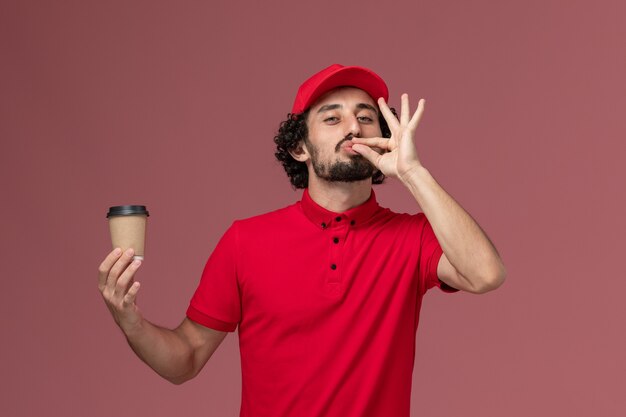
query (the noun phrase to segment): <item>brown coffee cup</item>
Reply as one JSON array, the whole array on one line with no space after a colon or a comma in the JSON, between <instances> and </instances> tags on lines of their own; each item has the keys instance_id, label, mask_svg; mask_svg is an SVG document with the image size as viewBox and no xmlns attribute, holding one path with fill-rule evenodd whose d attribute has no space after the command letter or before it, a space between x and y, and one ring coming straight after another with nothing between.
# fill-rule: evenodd
<instances>
[{"instance_id":1,"label":"brown coffee cup","mask_svg":"<svg viewBox=\"0 0 626 417\"><path fill-rule=\"evenodd\" d=\"M124 206L116 206L110 207L106 217L108 218L109 227L113 248L119 247L124 251L129 248L133 248L135 254L133 259L138 259L143 260L145 253L145 237L148 213L146 206L136 205L126 205Z\"/></svg>"}]
</instances>

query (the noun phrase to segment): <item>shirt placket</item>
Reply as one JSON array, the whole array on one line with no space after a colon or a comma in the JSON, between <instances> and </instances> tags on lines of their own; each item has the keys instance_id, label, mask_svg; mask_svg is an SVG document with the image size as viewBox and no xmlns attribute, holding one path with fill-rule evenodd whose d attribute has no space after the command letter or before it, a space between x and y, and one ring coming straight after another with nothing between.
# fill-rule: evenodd
<instances>
[{"instance_id":1,"label":"shirt placket","mask_svg":"<svg viewBox=\"0 0 626 417\"><path fill-rule=\"evenodd\" d=\"M342 260L344 259L345 244L349 231L351 221L344 215L337 215L331 222L328 232L329 245L330 245L328 269L326 284L332 287L338 287L342 280L343 268Z\"/></svg>"}]
</instances>

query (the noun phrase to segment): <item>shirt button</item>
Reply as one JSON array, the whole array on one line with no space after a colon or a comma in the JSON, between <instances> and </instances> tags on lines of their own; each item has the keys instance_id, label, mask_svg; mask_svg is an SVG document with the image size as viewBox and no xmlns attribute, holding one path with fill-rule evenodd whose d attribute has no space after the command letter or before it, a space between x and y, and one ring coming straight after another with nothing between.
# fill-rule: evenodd
<instances>
[{"instance_id":1,"label":"shirt button","mask_svg":"<svg viewBox=\"0 0 626 417\"><path fill-rule=\"evenodd\" d=\"M339 216L338 216L334 219L338 222L342 220L343 219Z\"/></svg>"},{"instance_id":2,"label":"shirt button","mask_svg":"<svg viewBox=\"0 0 626 417\"><path fill-rule=\"evenodd\" d=\"M325 224L327 223L323 222L322 221L321 226L324 230L325 229L327 225Z\"/></svg>"},{"instance_id":3,"label":"shirt button","mask_svg":"<svg viewBox=\"0 0 626 417\"><path fill-rule=\"evenodd\" d=\"M335 237L334 236L333 241L335 244L339 243L339 238Z\"/></svg>"},{"instance_id":4,"label":"shirt button","mask_svg":"<svg viewBox=\"0 0 626 417\"><path fill-rule=\"evenodd\" d=\"M354 221L356 220L351 220L350 225L354 226L356 222Z\"/></svg>"},{"instance_id":5,"label":"shirt button","mask_svg":"<svg viewBox=\"0 0 626 417\"><path fill-rule=\"evenodd\" d=\"M331 268L332 270L336 270L337 267L336 264L331 264Z\"/></svg>"}]
</instances>

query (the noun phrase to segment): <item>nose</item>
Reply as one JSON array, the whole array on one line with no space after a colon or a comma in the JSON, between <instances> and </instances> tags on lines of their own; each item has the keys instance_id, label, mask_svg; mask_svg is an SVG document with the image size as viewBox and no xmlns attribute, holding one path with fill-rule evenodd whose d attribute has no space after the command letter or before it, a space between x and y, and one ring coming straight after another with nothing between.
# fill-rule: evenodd
<instances>
[{"instance_id":1,"label":"nose","mask_svg":"<svg viewBox=\"0 0 626 417\"><path fill-rule=\"evenodd\" d=\"M354 137L360 137L361 133L360 127L361 129L361 127L356 115L351 115L347 120L347 127L348 131L346 132L346 136L348 136L348 134L352 135Z\"/></svg>"}]
</instances>

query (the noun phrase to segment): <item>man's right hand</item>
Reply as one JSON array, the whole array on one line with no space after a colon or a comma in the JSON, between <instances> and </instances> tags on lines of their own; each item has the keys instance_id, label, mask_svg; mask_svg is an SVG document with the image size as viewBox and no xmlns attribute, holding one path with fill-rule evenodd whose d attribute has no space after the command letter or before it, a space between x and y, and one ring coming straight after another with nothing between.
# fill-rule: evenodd
<instances>
[{"instance_id":1,"label":"man's right hand","mask_svg":"<svg viewBox=\"0 0 626 417\"><path fill-rule=\"evenodd\" d=\"M140 326L143 319L141 314L135 302L140 283L133 280L134 275L142 262L138 260L132 261L134 253L133 249L128 249L122 255L121 248L115 248L104 260L99 267L98 279L99 279L98 287L102 295L107 306L111 312L115 321L125 334L127 335Z\"/></svg>"},{"instance_id":2,"label":"man's right hand","mask_svg":"<svg viewBox=\"0 0 626 417\"><path fill-rule=\"evenodd\" d=\"M146 363L160 375L174 384L180 384L194 377L202 368L226 336L227 332L215 330L194 322L187 318L175 329L171 330L157 326L144 319L135 303L137 293L139 289L139 283L134 281L133 277L140 265L141 261L133 261L133 252L130 248L123 255L119 249L108 254L99 267L99 289L118 326L122 329L133 351Z\"/></svg>"}]
</instances>

